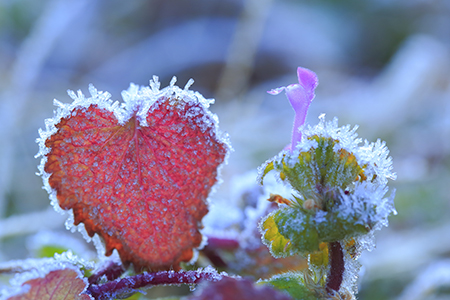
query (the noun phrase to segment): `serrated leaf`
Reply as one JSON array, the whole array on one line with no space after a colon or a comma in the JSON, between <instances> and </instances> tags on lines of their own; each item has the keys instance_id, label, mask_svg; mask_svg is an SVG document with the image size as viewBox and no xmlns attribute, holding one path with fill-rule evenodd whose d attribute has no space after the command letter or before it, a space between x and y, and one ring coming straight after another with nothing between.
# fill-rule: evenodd
<instances>
[{"instance_id":1,"label":"serrated leaf","mask_svg":"<svg viewBox=\"0 0 450 300\"><path fill-rule=\"evenodd\" d=\"M51 271L45 277L28 280L22 286L25 288L26 292L7 298L7 300L59 300L63 299L68 300L89 300L94 299L85 294L81 294L88 284L83 279L79 278L79 274L74 270L69 268L64 269Z\"/></svg>"},{"instance_id":2,"label":"serrated leaf","mask_svg":"<svg viewBox=\"0 0 450 300\"><path fill-rule=\"evenodd\" d=\"M288 256L292 247L290 244L290 240L285 238L279 231L277 223L275 221L276 216L281 212L279 210L274 213L269 214L266 218L263 219L261 223L261 230L263 233L263 242L269 247L270 251L274 257L284 257Z\"/></svg>"},{"instance_id":3,"label":"serrated leaf","mask_svg":"<svg viewBox=\"0 0 450 300\"><path fill-rule=\"evenodd\" d=\"M292 207L280 209L271 213L264 218L261 224L261 229L263 236L262 240L269 248L274 257L285 257L289 255L299 254L304 255L314 253L321 251L320 244L338 241L367 233L370 230L361 224L357 224L351 219L342 218L339 212L307 212L297 207ZM315 216L317 213L321 213L320 217Z\"/></svg>"},{"instance_id":4,"label":"serrated leaf","mask_svg":"<svg viewBox=\"0 0 450 300\"><path fill-rule=\"evenodd\" d=\"M282 291L286 291L293 299L300 300L319 300L315 293L306 287L301 283L302 281L301 275L297 275L293 273L286 273L284 274L277 275L268 280L263 281L260 283L270 285L277 289Z\"/></svg>"},{"instance_id":5,"label":"serrated leaf","mask_svg":"<svg viewBox=\"0 0 450 300\"><path fill-rule=\"evenodd\" d=\"M358 165L355 155L343 149L335 151L335 147L339 141L316 135L309 138L317 141L317 147L300 153L297 152L298 156L293 157L291 153L286 153L279 162L274 163L273 167L280 173L280 178L284 180L286 178L295 190L299 191L303 195L305 199L313 198L317 195L329 190L335 190L339 188L343 190L356 180L365 180L363 166ZM265 174L271 170L268 170Z\"/></svg>"},{"instance_id":6,"label":"serrated leaf","mask_svg":"<svg viewBox=\"0 0 450 300\"><path fill-rule=\"evenodd\" d=\"M193 295L187 298L186 300L209 300L213 299L222 300L247 300L251 299L266 300L292 300L292 298L287 295L268 286L256 286L250 279L237 279L228 277L224 277L222 280L208 284L200 289Z\"/></svg>"},{"instance_id":7,"label":"serrated leaf","mask_svg":"<svg viewBox=\"0 0 450 300\"><path fill-rule=\"evenodd\" d=\"M355 223L355 221L351 219L342 218L339 212L332 212L325 215L326 221L316 223L316 227L320 235L321 241L326 242L333 242L361 235L362 234L366 234L371 230L364 225Z\"/></svg>"},{"instance_id":8,"label":"serrated leaf","mask_svg":"<svg viewBox=\"0 0 450 300\"><path fill-rule=\"evenodd\" d=\"M193 258L193 249L199 246L202 240L200 230L201 220L208 210L206 200L212 187L217 181L217 168L224 160L228 147L218 135L215 118L201 101L198 93L180 91L173 86L164 97L162 92L151 89L135 91L133 85L126 93L126 111L122 111L97 95L95 90L92 98L86 99L81 95L54 125L55 129L45 142L44 171L51 174L47 182L56 193L57 204L64 210L73 210L75 226L83 222L89 236L97 234L103 238L108 256L116 248L125 266L132 263L137 271L144 269L153 270L179 269L179 263ZM189 99L174 97L175 92L185 96Z\"/></svg>"},{"instance_id":9,"label":"serrated leaf","mask_svg":"<svg viewBox=\"0 0 450 300\"><path fill-rule=\"evenodd\" d=\"M284 257L295 254L305 254L314 252L319 250L319 236L315 226L312 224L310 215L303 215L299 209L295 208L288 208L284 209L280 209L270 214L263 219L261 227L263 235L263 241L269 248L272 254L276 257Z\"/></svg>"}]
</instances>

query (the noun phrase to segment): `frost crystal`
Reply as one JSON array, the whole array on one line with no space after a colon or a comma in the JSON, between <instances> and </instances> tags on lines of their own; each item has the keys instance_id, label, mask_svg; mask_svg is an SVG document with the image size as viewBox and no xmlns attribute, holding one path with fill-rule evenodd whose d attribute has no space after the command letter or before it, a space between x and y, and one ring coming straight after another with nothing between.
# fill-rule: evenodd
<instances>
[{"instance_id":1,"label":"frost crystal","mask_svg":"<svg viewBox=\"0 0 450 300\"><path fill-rule=\"evenodd\" d=\"M259 171L260 184L270 171L276 171L279 179L296 191L290 199L283 199L279 196L275 196L268 200L282 203L286 205L270 213L261 220L260 227L263 243L267 245L274 257L284 257L298 254L308 257L309 268L304 271L304 283L308 290L314 290L324 298L343 299L350 299L356 290L356 280L360 266L357 260L362 250L373 248L373 232L388 224L387 218L391 214L396 214L393 201L395 190L388 197L388 179L395 180L397 175L393 172L392 161L385 143L379 140L374 143L364 141L356 135L357 125L351 129L350 125L339 127L337 118L326 122L324 113L319 116L319 123L314 126L304 124L305 118L309 105L314 97L314 90L317 85L317 76L311 71L298 67L299 83L269 91L270 94L277 94L285 90L289 101L296 112L291 145L263 164Z\"/></svg>"},{"instance_id":2,"label":"frost crystal","mask_svg":"<svg viewBox=\"0 0 450 300\"><path fill-rule=\"evenodd\" d=\"M7 268L22 272L17 274L10 280L11 287L0 291L0 299L2 300L7 299L14 295L22 294L27 292L27 286L21 286L28 281L37 278L43 278L52 271L70 269L76 272L79 278L83 280L87 286L88 282L80 270L80 268L84 268L92 270L95 267L93 263L79 258L70 251L60 254L55 254L54 258L34 259L29 259L17 261L11 261L0 266L4 269Z\"/></svg>"},{"instance_id":3,"label":"frost crystal","mask_svg":"<svg viewBox=\"0 0 450 300\"><path fill-rule=\"evenodd\" d=\"M386 186L388 179L395 180L397 175L393 172L392 160L385 143L378 140L374 143L369 143L366 139L361 146L362 139L357 137L356 131L358 127L356 126L352 128L348 125L342 127L338 127L338 119L335 118L331 121L326 122L324 113L319 116L319 124L312 126L304 126L300 128L303 134L300 141L296 144L290 155L287 151L282 151L277 155L263 164L259 169L259 178L262 179L265 175L264 171L271 162L280 166L284 164L291 168L298 162L298 158L303 153L313 149L317 149L318 145L315 137L329 138L335 141L333 149L336 154L342 149L355 156L358 165L364 168L364 175L372 181L372 183L382 187ZM341 171L339 165L335 165L330 169L337 173L336 186L339 186L340 178L339 172ZM317 168L312 165L312 172L318 172Z\"/></svg>"},{"instance_id":4,"label":"frost crystal","mask_svg":"<svg viewBox=\"0 0 450 300\"><path fill-rule=\"evenodd\" d=\"M292 156L299 155L310 142L307 138L315 135L333 139L338 141L334 149L336 152L343 149L355 155L360 166L368 165L365 171L366 177L371 178L376 175L376 179L380 185L386 185L388 179L395 180L397 175L393 172L392 159L389 155L389 151L386 146L385 142L378 140L374 143L369 142L365 140L362 146L362 139L358 137L356 132L358 125L352 128L348 125L342 127L338 127L338 120L336 116L332 121L325 121L325 114L319 115L319 124L312 126L308 125L302 129L303 134L301 142L296 147L297 151Z\"/></svg>"},{"instance_id":5,"label":"frost crystal","mask_svg":"<svg viewBox=\"0 0 450 300\"><path fill-rule=\"evenodd\" d=\"M356 291L356 279L360 264L356 261L362 250L373 250L373 232L388 224L387 217L396 213L393 200L395 195L395 190L388 195L388 180L396 178L392 165L392 159L384 142L379 140L374 143L364 142L356 134L357 125L352 128L348 125L339 128L337 118L325 122L325 116L321 114L319 124L312 126L303 126L298 129L302 132L301 140L290 151L284 150L263 165L259 170L260 183L271 170L277 171L280 179L296 191L288 201L288 206L270 213L260 222L260 230L263 236L262 240L269 248L274 257L284 257L296 254L320 256L322 244L342 243L345 254L345 273L341 274L343 282L342 290ZM315 257L315 261L324 261Z\"/></svg>"}]
</instances>

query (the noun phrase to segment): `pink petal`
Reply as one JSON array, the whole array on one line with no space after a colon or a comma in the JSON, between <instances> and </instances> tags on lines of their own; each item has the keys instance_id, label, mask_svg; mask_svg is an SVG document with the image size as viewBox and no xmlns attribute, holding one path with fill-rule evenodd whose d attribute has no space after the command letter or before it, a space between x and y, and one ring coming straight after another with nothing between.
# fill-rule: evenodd
<instances>
[{"instance_id":1,"label":"pink petal","mask_svg":"<svg viewBox=\"0 0 450 300\"><path fill-rule=\"evenodd\" d=\"M277 95L281 93L285 88L286 87L279 87L274 89L273 89L269 91L266 92L270 94L273 95Z\"/></svg>"},{"instance_id":2,"label":"pink petal","mask_svg":"<svg viewBox=\"0 0 450 300\"><path fill-rule=\"evenodd\" d=\"M285 90L288 99L295 112L295 117L294 121L291 145L291 151L294 149L296 144L301 141L302 134L298 127L303 126L310 105L315 96L314 91L318 84L318 80L316 74L312 71L306 68L298 67L297 72L299 83L297 84L292 84L286 87L281 87L268 91L269 94L276 95Z\"/></svg>"},{"instance_id":3,"label":"pink petal","mask_svg":"<svg viewBox=\"0 0 450 300\"><path fill-rule=\"evenodd\" d=\"M305 89L307 93L311 95L312 98L314 98L314 91L318 84L318 79L316 74L312 71L308 69L300 67L298 67L297 72L299 82Z\"/></svg>"}]
</instances>

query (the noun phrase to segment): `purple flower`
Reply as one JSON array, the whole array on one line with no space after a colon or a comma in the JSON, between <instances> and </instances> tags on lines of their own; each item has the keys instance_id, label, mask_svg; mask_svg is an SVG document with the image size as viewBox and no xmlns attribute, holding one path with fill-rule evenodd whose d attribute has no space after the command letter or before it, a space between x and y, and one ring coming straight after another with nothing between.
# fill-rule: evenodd
<instances>
[{"instance_id":1,"label":"purple flower","mask_svg":"<svg viewBox=\"0 0 450 300\"><path fill-rule=\"evenodd\" d=\"M295 112L295 117L293 127L293 131L291 143L287 148L292 151L295 147L297 143L301 141L302 134L299 128L305 121L308 109L315 96L314 91L318 84L317 75L312 71L306 68L298 67L297 72L299 83L297 84L292 84L286 87L281 87L268 91L269 94L276 95L285 90L288 99Z\"/></svg>"}]
</instances>

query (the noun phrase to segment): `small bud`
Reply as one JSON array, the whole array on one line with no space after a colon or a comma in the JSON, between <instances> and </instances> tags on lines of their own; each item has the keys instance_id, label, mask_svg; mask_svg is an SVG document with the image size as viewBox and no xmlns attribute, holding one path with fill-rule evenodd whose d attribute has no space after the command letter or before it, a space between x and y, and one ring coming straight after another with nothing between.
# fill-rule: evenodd
<instances>
[{"instance_id":1,"label":"small bud","mask_svg":"<svg viewBox=\"0 0 450 300\"><path fill-rule=\"evenodd\" d=\"M323 209L321 204L316 201L312 199L307 199L303 204L303 208L307 210L321 210Z\"/></svg>"}]
</instances>

